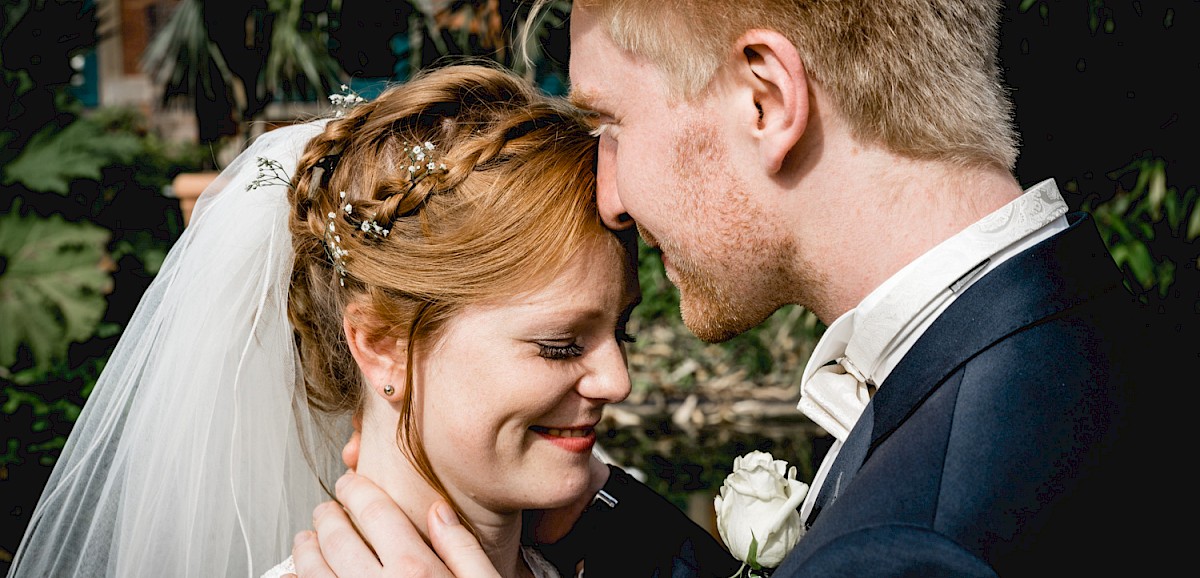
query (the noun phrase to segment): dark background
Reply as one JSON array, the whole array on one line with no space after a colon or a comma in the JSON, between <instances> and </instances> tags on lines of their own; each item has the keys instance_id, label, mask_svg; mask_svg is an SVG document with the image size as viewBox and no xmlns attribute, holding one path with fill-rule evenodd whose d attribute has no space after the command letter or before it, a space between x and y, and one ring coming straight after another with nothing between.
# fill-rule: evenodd
<instances>
[{"instance_id":1,"label":"dark background","mask_svg":"<svg viewBox=\"0 0 1200 578\"><path fill-rule=\"evenodd\" d=\"M1016 173L1026 187L1050 175L1063 181L1077 180L1081 191L1111 190L1104 173L1123 167L1139 155L1150 153L1168 160L1168 184L1186 188L1198 185L1200 169L1196 162L1197 114L1195 82L1200 76L1200 2L1118 2L1056 1L1036 2L1024 13L1018 7L1029 0L1008 0L1003 18L1000 55L1001 63L1016 106L1016 120L1023 138ZM1091 31L1092 6L1100 4L1098 30ZM1104 19L1111 19L1113 31L1104 31ZM1047 7L1047 17L1040 16L1040 6Z\"/></svg>"}]
</instances>

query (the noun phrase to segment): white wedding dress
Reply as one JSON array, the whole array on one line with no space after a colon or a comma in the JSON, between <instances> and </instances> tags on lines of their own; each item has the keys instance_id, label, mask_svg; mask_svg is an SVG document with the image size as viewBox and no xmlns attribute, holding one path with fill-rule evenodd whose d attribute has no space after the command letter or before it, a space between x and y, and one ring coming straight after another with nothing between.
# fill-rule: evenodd
<instances>
[{"instance_id":1,"label":"white wedding dress","mask_svg":"<svg viewBox=\"0 0 1200 578\"><path fill-rule=\"evenodd\" d=\"M536 549L522 546L521 550L523 558L536 578L561 578L555 567L548 562ZM265 573L261 578L280 578L285 575L296 573L292 557L289 556L286 560Z\"/></svg>"}]
</instances>

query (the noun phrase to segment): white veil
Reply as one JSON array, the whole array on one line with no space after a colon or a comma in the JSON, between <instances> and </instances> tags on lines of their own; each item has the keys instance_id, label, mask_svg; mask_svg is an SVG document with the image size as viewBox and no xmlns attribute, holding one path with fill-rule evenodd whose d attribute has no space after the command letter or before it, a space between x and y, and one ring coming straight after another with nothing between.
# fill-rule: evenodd
<instances>
[{"instance_id":1,"label":"white veil","mask_svg":"<svg viewBox=\"0 0 1200 578\"><path fill-rule=\"evenodd\" d=\"M311 526L312 509L326 497L317 478L330 482L341 472L340 449L350 432L349 419L339 420L338 431L321 428L306 404L292 329L286 311L293 251L288 227L287 187L275 182L249 191L246 186L258 176L257 156L276 160L292 175L306 143L323 128L323 120L266 132L228 166L199 198L193 218L142 299L74 427L37 506L7 576L190 577L258 576L290 555L293 534ZM313 460L306 461L301 435Z\"/></svg>"}]
</instances>

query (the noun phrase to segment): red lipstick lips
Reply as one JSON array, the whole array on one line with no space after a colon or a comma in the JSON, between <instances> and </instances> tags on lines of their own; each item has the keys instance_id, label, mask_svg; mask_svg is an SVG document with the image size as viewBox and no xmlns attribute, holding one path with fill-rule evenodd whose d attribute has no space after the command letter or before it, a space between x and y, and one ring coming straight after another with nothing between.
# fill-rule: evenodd
<instances>
[{"instance_id":1,"label":"red lipstick lips","mask_svg":"<svg viewBox=\"0 0 1200 578\"><path fill-rule=\"evenodd\" d=\"M595 431L593 427L550 428L540 426L530 426L531 430L542 438L563 449L575 453L586 453L590 452L595 442Z\"/></svg>"}]
</instances>

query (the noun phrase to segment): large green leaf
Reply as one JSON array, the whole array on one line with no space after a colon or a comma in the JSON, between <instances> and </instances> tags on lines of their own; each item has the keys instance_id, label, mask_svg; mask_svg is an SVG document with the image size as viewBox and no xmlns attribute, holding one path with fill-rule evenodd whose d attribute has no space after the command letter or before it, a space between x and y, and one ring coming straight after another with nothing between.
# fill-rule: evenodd
<instances>
[{"instance_id":1,"label":"large green leaf","mask_svg":"<svg viewBox=\"0 0 1200 578\"><path fill-rule=\"evenodd\" d=\"M44 128L32 137L22 152L4 169L3 184L22 183L31 190L68 194L72 180L78 178L100 180L101 169L112 164L127 163L133 159L142 148L136 135L108 132L98 124L87 119L79 119L60 129L52 125Z\"/></svg>"},{"instance_id":2,"label":"large green leaf","mask_svg":"<svg viewBox=\"0 0 1200 578\"><path fill-rule=\"evenodd\" d=\"M105 267L106 247L110 234L108 230L90 223L70 223L58 215L47 218L21 215L15 210L0 216L0 329L0 366L9 368L16 362L18 349L23 345L29 348L35 366L43 368L64 357L69 344L92 337L106 310L105 295L112 290L112 276Z\"/></svg>"}]
</instances>

